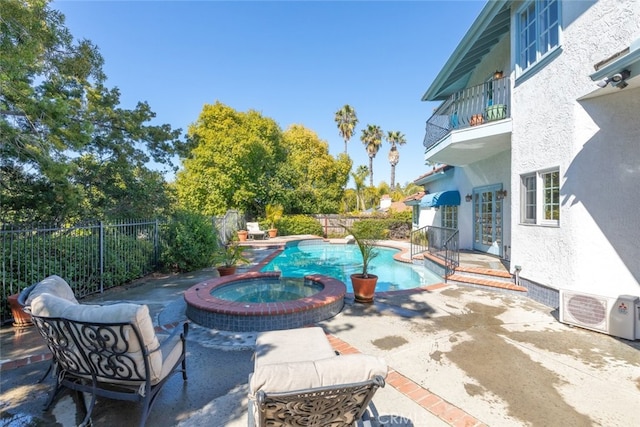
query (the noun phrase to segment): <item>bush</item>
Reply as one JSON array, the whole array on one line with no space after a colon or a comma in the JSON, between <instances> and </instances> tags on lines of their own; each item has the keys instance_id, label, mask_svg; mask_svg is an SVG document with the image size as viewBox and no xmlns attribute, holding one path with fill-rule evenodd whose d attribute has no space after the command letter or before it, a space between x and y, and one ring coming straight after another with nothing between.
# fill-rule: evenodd
<instances>
[{"instance_id":1,"label":"bush","mask_svg":"<svg viewBox=\"0 0 640 427\"><path fill-rule=\"evenodd\" d=\"M299 235L308 234L322 236L323 234L323 230L321 224L315 219L311 217L303 215L289 215L281 218L278 223L278 232L280 236L293 235Z\"/></svg>"},{"instance_id":2,"label":"bush","mask_svg":"<svg viewBox=\"0 0 640 427\"><path fill-rule=\"evenodd\" d=\"M214 252L217 247L217 234L210 218L193 212L181 211L175 213L171 219L161 229L161 242L162 248L161 261L163 268L175 271L194 271L211 265Z\"/></svg>"},{"instance_id":3,"label":"bush","mask_svg":"<svg viewBox=\"0 0 640 427\"><path fill-rule=\"evenodd\" d=\"M354 223L353 226L354 231L359 235L375 239L383 239L404 240L409 238L411 233L411 222L405 220L401 217L395 218L393 215L391 218L369 219L365 219Z\"/></svg>"},{"instance_id":4,"label":"bush","mask_svg":"<svg viewBox=\"0 0 640 427\"><path fill-rule=\"evenodd\" d=\"M353 224L352 229L354 233L364 239L387 239L389 232L387 228L387 220L383 219L364 219Z\"/></svg>"}]
</instances>

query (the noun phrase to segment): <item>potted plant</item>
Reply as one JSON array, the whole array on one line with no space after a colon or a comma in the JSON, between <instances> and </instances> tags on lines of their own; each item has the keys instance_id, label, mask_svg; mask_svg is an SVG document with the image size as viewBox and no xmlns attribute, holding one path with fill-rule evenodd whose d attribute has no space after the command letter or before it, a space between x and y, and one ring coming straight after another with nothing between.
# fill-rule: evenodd
<instances>
[{"instance_id":1,"label":"potted plant","mask_svg":"<svg viewBox=\"0 0 640 427\"><path fill-rule=\"evenodd\" d=\"M248 231L243 229L237 231L238 239L240 242L244 242L247 240L248 236Z\"/></svg>"},{"instance_id":2,"label":"potted plant","mask_svg":"<svg viewBox=\"0 0 640 427\"><path fill-rule=\"evenodd\" d=\"M375 244L375 239L369 236L365 236L345 226L343 226L353 237L362 257L362 273L357 273L350 276L354 294L355 301L361 303L372 303L374 299L378 276L368 272L369 264L379 253Z\"/></svg>"},{"instance_id":3,"label":"potted plant","mask_svg":"<svg viewBox=\"0 0 640 427\"><path fill-rule=\"evenodd\" d=\"M236 242L228 242L218 249L214 254L214 261L217 266L216 268L221 276L223 276L235 274L237 265L241 263L246 263L249 261L243 255L244 248Z\"/></svg>"},{"instance_id":4,"label":"potted plant","mask_svg":"<svg viewBox=\"0 0 640 427\"><path fill-rule=\"evenodd\" d=\"M276 222L282 218L284 210L283 206L278 204L268 204L266 207L266 211L265 215L267 220L269 223L270 228L268 229L269 237L272 238L276 237L278 231L275 227Z\"/></svg>"},{"instance_id":5,"label":"potted plant","mask_svg":"<svg viewBox=\"0 0 640 427\"><path fill-rule=\"evenodd\" d=\"M13 323L13 327L24 327L29 326L33 324L31 318L30 314L24 311L23 308L18 301L20 294L18 293L8 296L7 298L10 308L14 322Z\"/></svg>"}]
</instances>

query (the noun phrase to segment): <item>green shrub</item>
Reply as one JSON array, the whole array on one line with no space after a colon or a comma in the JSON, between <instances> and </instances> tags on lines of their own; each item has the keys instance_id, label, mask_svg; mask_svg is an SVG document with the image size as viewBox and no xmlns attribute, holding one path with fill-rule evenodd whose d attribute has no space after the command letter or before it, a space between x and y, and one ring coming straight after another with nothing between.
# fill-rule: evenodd
<instances>
[{"instance_id":1,"label":"green shrub","mask_svg":"<svg viewBox=\"0 0 640 427\"><path fill-rule=\"evenodd\" d=\"M162 247L161 260L163 268L175 271L194 271L211 265L214 252L217 247L217 235L210 218L193 212L179 211L174 214L170 221L161 227L161 243Z\"/></svg>"},{"instance_id":2,"label":"green shrub","mask_svg":"<svg viewBox=\"0 0 640 427\"><path fill-rule=\"evenodd\" d=\"M365 220L358 221L353 224L352 229L354 233L364 239L386 239L388 236L387 221L384 219L363 219Z\"/></svg>"},{"instance_id":3,"label":"green shrub","mask_svg":"<svg viewBox=\"0 0 640 427\"><path fill-rule=\"evenodd\" d=\"M392 210L391 210L389 214L389 219L401 222L405 222L410 225L411 225L412 221L412 210L399 212Z\"/></svg>"},{"instance_id":4,"label":"green shrub","mask_svg":"<svg viewBox=\"0 0 640 427\"><path fill-rule=\"evenodd\" d=\"M379 218L365 219L354 223L353 226L354 231L359 235L365 236L369 238L378 239L404 240L410 238L411 228L411 222L405 220L400 217L398 218L392 217L390 218Z\"/></svg>"},{"instance_id":5,"label":"green shrub","mask_svg":"<svg viewBox=\"0 0 640 427\"><path fill-rule=\"evenodd\" d=\"M289 215L281 218L278 222L278 234L282 236L293 235L299 235L308 234L322 236L323 232L321 224L315 219L311 217L303 215Z\"/></svg>"}]
</instances>

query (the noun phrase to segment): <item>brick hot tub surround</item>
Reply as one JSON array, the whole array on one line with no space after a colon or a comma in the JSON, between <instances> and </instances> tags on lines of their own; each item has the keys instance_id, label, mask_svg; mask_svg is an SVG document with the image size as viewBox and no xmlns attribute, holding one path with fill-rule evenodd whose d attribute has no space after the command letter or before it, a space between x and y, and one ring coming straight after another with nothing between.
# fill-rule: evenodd
<instances>
[{"instance_id":1,"label":"brick hot tub surround","mask_svg":"<svg viewBox=\"0 0 640 427\"><path fill-rule=\"evenodd\" d=\"M238 282L247 282L276 281L280 279L280 272L249 272L240 274L211 279L193 286L185 292L184 297L187 304L186 316L196 323L213 329L242 332L255 331L278 330L296 328L316 323L334 316L341 311L344 305L344 297L346 293L346 287L343 282L329 276L317 275L304 276L304 280L322 286L321 290L316 294L291 301L264 303L233 302L214 297L210 294L214 289Z\"/></svg>"}]
</instances>

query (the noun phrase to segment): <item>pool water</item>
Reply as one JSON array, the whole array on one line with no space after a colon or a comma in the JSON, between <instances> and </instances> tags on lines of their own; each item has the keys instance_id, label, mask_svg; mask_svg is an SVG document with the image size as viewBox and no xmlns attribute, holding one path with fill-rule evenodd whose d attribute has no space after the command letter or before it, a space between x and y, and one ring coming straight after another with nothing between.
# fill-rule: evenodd
<instances>
[{"instance_id":1,"label":"pool water","mask_svg":"<svg viewBox=\"0 0 640 427\"><path fill-rule=\"evenodd\" d=\"M255 280L237 281L215 289L210 293L214 297L229 301L253 303L263 303L291 301L313 295L321 291L323 286L313 282L307 282L302 278L292 278L280 277L282 278L270 280L265 279L257 283Z\"/></svg>"},{"instance_id":2,"label":"pool water","mask_svg":"<svg viewBox=\"0 0 640 427\"><path fill-rule=\"evenodd\" d=\"M320 274L336 278L344 282L347 288L347 292L353 292L351 284L350 275L362 272L362 258L357 246L352 244L335 244L315 242L300 242L294 245L288 245L283 251L264 267L260 271L279 271L283 277L303 277L310 274ZM396 249L378 247L379 255L370 262L368 273L378 275L376 291L390 291L416 288L442 282L442 277L423 266L395 261L392 256L399 251Z\"/></svg>"}]
</instances>

